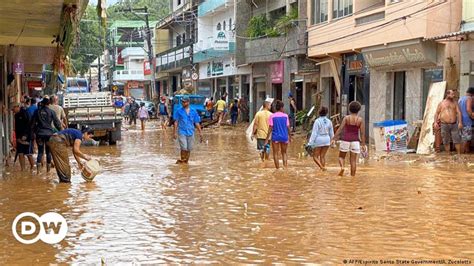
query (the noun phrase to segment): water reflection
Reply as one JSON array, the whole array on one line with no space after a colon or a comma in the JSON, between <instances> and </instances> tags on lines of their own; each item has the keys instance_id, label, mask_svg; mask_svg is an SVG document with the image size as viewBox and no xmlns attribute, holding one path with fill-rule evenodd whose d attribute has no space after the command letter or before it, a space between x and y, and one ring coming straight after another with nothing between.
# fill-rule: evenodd
<instances>
[{"instance_id":1,"label":"water reflection","mask_svg":"<svg viewBox=\"0 0 474 266\"><path fill-rule=\"evenodd\" d=\"M179 148L171 139L171 134L164 136L151 124L146 133L132 128L124 134L124 141L117 146L87 147L86 152L100 158L105 171L92 183L84 183L77 172L71 185L56 184L54 175L35 176L3 173L0 185L0 264L67 263L98 263L102 260L108 263L267 263L276 262L297 263L308 262L340 264L343 259L354 258L370 259L425 258L474 258L472 246L473 241L474 215L472 211L474 180L473 168L465 163L451 164L448 157L429 158L413 156L394 158L374 158L359 168L357 178L337 176L336 152L332 151L328 157L329 171L325 173L318 171L310 159L299 159L297 153L302 151L300 143L294 143L289 152L289 170L274 170L272 162L261 164L253 146L247 144L241 129L235 131L225 128L205 132L205 143L196 145L189 166L174 165ZM33 211L40 214L50 211L60 212L69 222L69 232L65 241L53 246L39 243L26 247L12 238L10 227L14 217L22 211Z\"/></svg>"}]
</instances>

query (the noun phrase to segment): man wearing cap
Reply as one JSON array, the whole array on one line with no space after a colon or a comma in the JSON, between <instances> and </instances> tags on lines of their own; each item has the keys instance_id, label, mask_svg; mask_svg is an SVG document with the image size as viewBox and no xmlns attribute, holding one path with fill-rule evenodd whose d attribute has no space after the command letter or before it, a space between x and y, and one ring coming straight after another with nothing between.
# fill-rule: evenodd
<instances>
[{"instance_id":1,"label":"man wearing cap","mask_svg":"<svg viewBox=\"0 0 474 266\"><path fill-rule=\"evenodd\" d=\"M30 128L30 121L29 116L27 111L24 107L20 107L20 103L14 103L12 110L14 114L14 120L15 122L14 126L14 130L16 138L16 153L19 157L21 169L23 172L25 169L25 154L30 164L30 169L32 170L34 166L32 144L31 140L32 136Z\"/></svg>"},{"instance_id":2,"label":"man wearing cap","mask_svg":"<svg viewBox=\"0 0 474 266\"><path fill-rule=\"evenodd\" d=\"M198 114L194 109L190 108L190 100L188 96L183 96L181 99L182 107L176 110L173 114L173 119L175 120L174 127L174 140L178 139L180 146L181 151L180 155L180 159L175 163L180 164L187 164L190 157L190 153L193 147L194 141L194 135L195 127L197 127L201 143L202 141L202 134L200 124L200 118Z\"/></svg>"},{"instance_id":3,"label":"man wearing cap","mask_svg":"<svg viewBox=\"0 0 474 266\"><path fill-rule=\"evenodd\" d=\"M290 105L290 110L289 115L290 121L290 125L292 128L292 132L295 132L296 124L296 119L295 115L297 111L296 104L295 100L292 93L290 91L288 94L288 97Z\"/></svg>"}]
</instances>

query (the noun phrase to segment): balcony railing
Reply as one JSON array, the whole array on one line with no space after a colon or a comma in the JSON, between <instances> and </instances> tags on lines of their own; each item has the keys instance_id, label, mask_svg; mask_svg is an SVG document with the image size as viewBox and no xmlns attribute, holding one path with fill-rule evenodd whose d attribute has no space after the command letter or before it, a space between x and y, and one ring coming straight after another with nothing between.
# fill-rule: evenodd
<instances>
[{"instance_id":1,"label":"balcony railing","mask_svg":"<svg viewBox=\"0 0 474 266\"><path fill-rule=\"evenodd\" d=\"M157 71L160 72L182 67L191 64L192 44L186 44L184 45L178 46L156 55L156 63Z\"/></svg>"},{"instance_id":2,"label":"balcony railing","mask_svg":"<svg viewBox=\"0 0 474 266\"><path fill-rule=\"evenodd\" d=\"M279 60L283 57L306 54L307 46L306 21L294 21L294 27L291 28L286 35L282 35L278 37L272 37L250 40L245 43L245 49L246 63L253 63L273 61Z\"/></svg>"},{"instance_id":3,"label":"balcony railing","mask_svg":"<svg viewBox=\"0 0 474 266\"><path fill-rule=\"evenodd\" d=\"M125 70L118 70L114 71L113 76L114 81L119 81L138 80L145 80L144 72L143 69L129 69Z\"/></svg>"},{"instance_id":4,"label":"balcony railing","mask_svg":"<svg viewBox=\"0 0 474 266\"><path fill-rule=\"evenodd\" d=\"M200 17L204 16L210 12L215 11L219 8L222 7L223 7L231 3L231 1L229 0L206 0L200 4L198 8L198 16Z\"/></svg>"}]
</instances>

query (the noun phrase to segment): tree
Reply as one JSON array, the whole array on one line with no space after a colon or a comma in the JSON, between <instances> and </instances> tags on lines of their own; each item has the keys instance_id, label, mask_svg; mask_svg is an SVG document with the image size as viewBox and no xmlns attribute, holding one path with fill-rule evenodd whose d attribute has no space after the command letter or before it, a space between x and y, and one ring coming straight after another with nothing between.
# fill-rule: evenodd
<instances>
[{"instance_id":1,"label":"tree","mask_svg":"<svg viewBox=\"0 0 474 266\"><path fill-rule=\"evenodd\" d=\"M87 72L91 64L98 56L102 54L102 49L100 44L98 40L99 32L99 22L96 10L94 6L88 5L80 23L79 35L79 39L77 44L74 49L71 55L71 61L73 66L73 70L78 74L82 75Z\"/></svg>"}]
</instances>

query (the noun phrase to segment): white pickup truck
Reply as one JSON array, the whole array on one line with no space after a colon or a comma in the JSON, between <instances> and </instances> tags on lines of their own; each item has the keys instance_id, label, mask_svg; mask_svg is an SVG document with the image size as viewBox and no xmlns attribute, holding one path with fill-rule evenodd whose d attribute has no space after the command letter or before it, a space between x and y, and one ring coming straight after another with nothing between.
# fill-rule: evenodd
<instances>
[{"instance_id":1,"label":"white pickup truck","mask_svg":"<svg viewBox=\"0 0 474 266\"><path fill-rule=\"evenodd\" d=\"M67 93L62 95L62 105L66 113L68 122L70 128L75 128L80 129L84 126L90 127L94 132L94 139L107 141L112 145L121 139L122 109L114 107L112 100L112 96L110 92L92 92L90 93Z\"/></svg>"}]
</instances>

